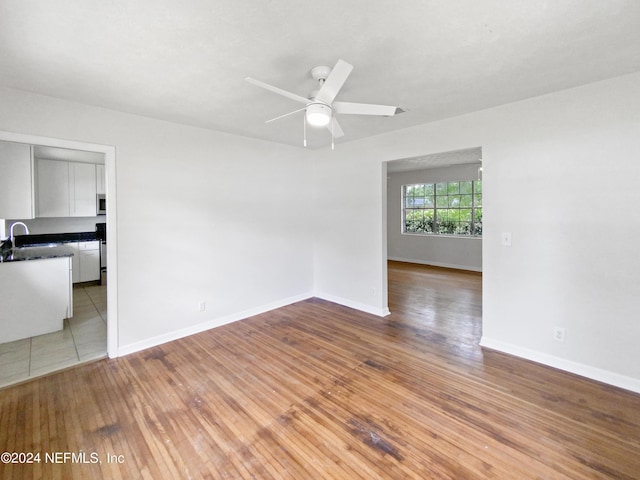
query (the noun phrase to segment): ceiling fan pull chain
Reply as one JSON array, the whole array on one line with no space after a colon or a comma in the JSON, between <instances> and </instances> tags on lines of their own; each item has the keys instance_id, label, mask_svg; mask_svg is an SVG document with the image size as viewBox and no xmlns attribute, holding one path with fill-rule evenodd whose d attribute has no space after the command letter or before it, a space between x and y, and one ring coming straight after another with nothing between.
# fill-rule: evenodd
<instances>
[{"instance_id":1,"label":"ceiling fan pull chain","mask_svg":"<svg viewBox=\"0 0 640 480\"><path fill-rule=\"evenodd\" d=\"M303 115L303 146L306 147L307 147L306 130L306 115Z\"/></svg>"},{"instance_id":2,"label":"ceiling fan pull chain","mask_svg":"<svg viewBox=\"0 0 640 480\"><path fill-rule=\"evenodd\" d=\"M332 117L331 126L331 147L333 151L334 149L334 121Z\"/></svg>"}]
</instances>

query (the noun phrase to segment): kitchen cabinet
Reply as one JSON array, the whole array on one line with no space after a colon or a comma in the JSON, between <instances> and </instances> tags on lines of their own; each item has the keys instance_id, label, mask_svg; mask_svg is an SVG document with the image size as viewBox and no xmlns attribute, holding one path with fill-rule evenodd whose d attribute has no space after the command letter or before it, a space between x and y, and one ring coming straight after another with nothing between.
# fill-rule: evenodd
<instances>
[{"instance_id":1,"label":"kitchen cabinet","mask_svg":"<svg viewBox=\"0 0 640 480\"><path fill-rule=\"evenodd\" d=\"M90 241L88 242L77 242L64 244L73 250L74 254L72 261L73 266L72 270L73 274L72 281L74 283L100 280L100 241Z\"/></svg>"},{"instance_id":2,"label":"kitchen cabinet","mask_svg":"<svg viewBox=\"0 0 640 480\"><path fill-rule=\"evenodd\" d=\"M36 190L37 204L36 217L69 217L69 169L68 162L40 159L36 160Z\"/></svg>"},{"instance_id":3,"label":"kitchen cabinet","mask_svg":"<svg viewBox=\"0 0 640 480\"><path fill-rule=\"evenodd\" d=\"M53 332L63 330L63 319L72 316L73 291L70 279L71 261L69 257L0 263L0 289L3 293L3 300L0 304L0 343L3 343Z\"/></svg>"},{"instance_id":4,"label":"kitchen cabinet","mask_svg":"<svg viewBox=\"0 0 640 480\"><path fill-rule=\"evenodd\" d=\"M69 162L70 206L70 216L75 217L81 217L96 216L96 164L78 163Z\"/></svg>"},{"instance_id":5,"label":"kitchen cabinet","mask_svg":"<svg viewBox=\"0 0 640 480\"><path fill-rule=\"evenodd\" d=\"M36 217L81 217L96 216L96 168L95 164L60 161L58 160L36 159L36 191L37 203Z\"/></svg>"},{"instance_id":6,"label":"kitchen cabinet","mask_svg":"<svg viewBox=\"0 0 640 480\"><path fill-rule=\"evenodd\" d=\"M80 282L100 280L100 241L93 241L91 242L80 242L79 245L80 260L79 264L80 272Z\"/></svg>"},{"instance_id":7,"label":"kitchen cabinet","mask_svg":"<svg viewBox=\"0 0 640 480\"><path fill-rule=\"evenodd\" d=\"M105 165L101 164L96 164L96 194L106 194L105 168Z\"/></svg>"},{"instance_id":8,"label":"kitchen cabinet","mask_svg":"<svg viewBox=\"0 0 640 480\"><path fill-rule=\"evenodd\" d=\"M0 219L29 219L34 218L33 177L33 164L32 147L28 144L0 141Z\"/></svg>"}]
</instances>

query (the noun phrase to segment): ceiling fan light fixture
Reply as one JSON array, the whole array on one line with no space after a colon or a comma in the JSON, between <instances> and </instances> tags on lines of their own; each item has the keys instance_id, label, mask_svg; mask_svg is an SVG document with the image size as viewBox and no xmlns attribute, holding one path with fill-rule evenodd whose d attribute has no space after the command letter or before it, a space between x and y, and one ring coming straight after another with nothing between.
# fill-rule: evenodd
<instances>
[{"instance_id":1,"label":"ceiling fan light fixture","mask_svg":"<svg viewBox=\"0 0 640 480\"><path fill-rule=\"evenodd\" d=\"M306 109L306 118L308 123L313 126L318 126L320 127L328 125L331 120L332 116L332 109L327 105L320 103L313 103L308 105Z\"/></svg>"}]
</instances>

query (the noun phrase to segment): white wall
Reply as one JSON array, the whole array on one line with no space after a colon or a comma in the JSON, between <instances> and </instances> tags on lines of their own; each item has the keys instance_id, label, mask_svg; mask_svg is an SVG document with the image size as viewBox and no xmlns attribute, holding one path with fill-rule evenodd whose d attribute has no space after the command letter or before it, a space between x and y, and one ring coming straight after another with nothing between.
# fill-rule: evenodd
<instances>
[{"instance_id":1,"label":"white wall","mask_svg":"<svg viewBox=\"0 0 640 480\"><path fill-rule=\"evenodd\" d=\"M317 151L315 166L317 217L315 268L316 287L331 297L377 309L387 305L383 291L372 291L384 279L381 266L383 219L382 163L389 160L480 146L483 150L483 344L640 392L640 324L638 316L640 258L637 247L640 234L640 217L633 212L640 197L640 72L536 98L359 141L338 145L335 151ZM566 327L566 340L563 344L552 340L554 326ZM500 232L512 232L513 247L501 247Z\"/></svg>"},{"instance_id":2,"label":"white wall","mask_svg":"<svg viewBox=\"0 0 640 480\"><path fill-rule=\"evenodd\" d=\"M291 189L311 182L312 166L305 150L126 114L8 89L0 89L0 130L115 146L116 156L119 353L125 353L239 318L311 295L313 289L312 264L312 238L308 220L309 203L292 201ZM200 300L208 305L204 312L197 311Z\"/></svg>"},{"instance_id":3,"label":"white wall","mask_svg":"<svg viewBox=\"0 0 640 480\"><path fill-rule=\"evenodd\" d=\"M434 183L448 181L477 180L480 163L457 165L404 172L387 173L387 251L389 259L453 268L476 271L482 271L482 239L477 237L402 234L403 221L402 216L402 186L411 184L424 183Z\"/></svg>"}]
</instances>

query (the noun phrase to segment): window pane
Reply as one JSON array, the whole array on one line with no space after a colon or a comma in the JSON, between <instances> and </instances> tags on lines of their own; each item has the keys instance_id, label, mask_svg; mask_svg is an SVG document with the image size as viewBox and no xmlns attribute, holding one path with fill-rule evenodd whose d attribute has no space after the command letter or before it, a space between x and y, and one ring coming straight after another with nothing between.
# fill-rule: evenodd
<instances>
[{"instance_id":1,"label":"window pane","mask_svg":"<svg viewBox=\"0 0 640 480\"><path fill-rule=\"evenodd\" d=\"M449 196L449 207L454 208L459 208L460 206L460 196L456 195L457 196Z\"/></svg>"},{"instance_id":2,"label":"window pane","mask_svg":"<svg viewBox=\"0 0 640 480\"><path fill-rule=\"evenodd\" d=\"M461 195L460 198L460 206L464 208L470 208L472 205L472 195Z\"/></svg>"},{"instance_id":3,"label":"window pane","mask_svg":"<svg viewBox=\"0 0 640 480\"><path fill-rule=\"evenodd\" d=\"M475 211L475 216L474 235L478 235L478 236L482 235L482 208L476 208Z\"/></svg>"},{"instance_id":4,"label":"window pane","mask_svg":"<svg viewBox=\"0 0 640 480\"><path fill-rule=\"evenodd\" d=\"M432 233L433 229L433 222L432 218L430 218L425 214L425 217L423 219L420 225L420 231L423 233ZM429 211L425 211L426 214Z\"/></svg>"},{"instance_id":5,"label":"window pane","mask_svg":"<svg viewBox=\"0 0 640 480\"><path fill-rule=\"evenodd\" d=\"M457 225L456 231L455 233L459 235L471 235L471 223L469 222L459 222Z\"/></svg>"},{"instance_id":6,"label":"window pane","mask_svg":"<svg viewBox=\"0 0 640 480\"><path fill-rule=\"evenodd\" d=\"M425 194L426 195L433 195L434 193L434 184L426 184L425 186L424 184Z\"/></svg>"},{"instance_id":7,"label":"window pane","mask_svg":"<svg viewBox=\"0 0 640 480\"><path fill-rule=\"evenodd\" d=\"M470 209L460 209L459 212L459 220L463 222L468 222L470 223L472 219L472 210Z\"/></svg>"},{"instance_id":8,"label":"window pane","mask_svg":"<svg viewBox=\"0 0 640 480\"><path fill-rule=\"evenodd\" d=\"M474 196L475 206L481 206L482 204L482 194L480 194L476 193Z\"/></svg>"},{"instance_id":9,"label":"window pane","mask_svg":"<svg viewBox=\"0 0 640 480\"><path fill-rule=\"evenodd\" d=\"M406 210L405 215L405 219L409 221L418 220L416 219L422 218L422 214L421 210L415 210L411 209L413 210Z\"/></svg>"},{"instance_id":10,"label":"window pane","mask_svg":"<svg viewBox=\"0 0 640 480\"><path fill-rule=\"evenodd\" d=\"M439 207L448 207L448 198L445 194L445 196L437 196L436 199L436 206Z\"/></svg>"},{"instance_id":11,"label":"window pane","mask_svg":"<svg viewBox=\"0 0 640 480\"><path fill-rule=\"evenodd\" d=\"M405 221L405 232L407 233L411 233L415 232L415 227L414 222L410 221Z\"/></svg>"},{"instance_id":12,"label":"window pane","mask_svg":"<svg viewBox=\"0 0 640 480\"><path fill-rule=\"evenodd\" d=\"M436 194L439 195L446 195L447 193L447 184L445 183L437 183L436 186Z\"/></svg>"},{"instance_id":13,"label":"window pane","mask_svg":"<svg viewBox=\"0 0 640 480\"><path fill-rule=\"evenodd\" d=\"M439 221L438 224L438 229L439 227L438 233L443 234L451 234L455 233L456 223L452 221L446 220L444 221Z\"/></svg>"},{"instance_id":14,"label":"window pane","mask_svg":"<svg viewBox=\"0 0 640 480\"><path fill-rule=\"evenodd\" d=\"M482 193L482 181L478 180L476 181L474 181L474 189L475 193Z\"/></svg>"},{"instance_id":15,"label":"window pane","mask_svg":"<svg viewBox=\"0 0 640 480\"><path fill-rule=\"evenodd\" d=\"M449 182L447 185L447 193L451 195L452 194L458 194L460 191L460 183L458 182Z\"/></svg>"}]
</instances>

